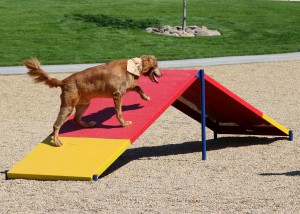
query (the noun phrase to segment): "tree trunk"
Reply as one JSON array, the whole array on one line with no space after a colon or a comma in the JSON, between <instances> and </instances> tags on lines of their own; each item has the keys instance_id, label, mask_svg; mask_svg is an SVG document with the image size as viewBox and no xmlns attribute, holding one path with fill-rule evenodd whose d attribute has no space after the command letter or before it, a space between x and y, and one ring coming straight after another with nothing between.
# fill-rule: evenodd
<instances>
[{"instance_id":1,"label":"tree trunk","mask_svg":"<svg viewBox=\"0 0 300 214\"><path fill-rule=\"evenodd\" d=\"M186 27L186 0L183 0L183 19L182 26L182 30L185 31Z\"/></svg>"}]
</instances>

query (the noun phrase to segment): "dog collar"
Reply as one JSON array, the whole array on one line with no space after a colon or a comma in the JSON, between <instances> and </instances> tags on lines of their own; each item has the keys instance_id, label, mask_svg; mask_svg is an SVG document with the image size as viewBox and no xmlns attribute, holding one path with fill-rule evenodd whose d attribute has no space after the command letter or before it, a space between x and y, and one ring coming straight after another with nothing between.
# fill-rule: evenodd
<instances>
[{"instance_id":1,"label":"dog collar","mask_svg":"<svg viewBox=\"0 0 300 214\"><path fill-rule=\"evenodd\" d=\"M142 59L140 58L132 58L127 61L127 70L128 72L137 76L140 76L142 69Z\"/></svg>"}]
</instances>

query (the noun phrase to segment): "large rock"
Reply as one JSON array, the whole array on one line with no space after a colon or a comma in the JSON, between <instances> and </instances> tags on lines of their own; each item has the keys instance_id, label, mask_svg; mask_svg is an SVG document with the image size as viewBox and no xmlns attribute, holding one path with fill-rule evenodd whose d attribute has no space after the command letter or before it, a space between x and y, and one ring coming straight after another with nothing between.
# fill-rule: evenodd
<instances>
[{"instance_id":1,"label":"large rock","mask_svg":"<svg viewBox=\"0 0 300 214\"><path fill-rule=\"evenodd\" d=\"M185 30L186 31L183 31L181 26L175 26L173 27L169 25L165 25L165 26L157 28L153 27L149 27L145 29L148 33L152 33L164 35L168 36L185 37L204 36L220 36L221 34L219 31L215 30L210 30L206 28L208 27L203 26L201 27L193 25L194 26L187 26Z\"/></svg>"},{"instance_id":2,"label":"large rock","mask_svg":"<svg viewBox=\"0 0 300 214\"><path fill-rule=\"evenodd\" d=\"M195 32L195 36L209 36L209 35L208 31L202 30L203 29L199 30L196 30Z\"/></svg>"},{"instance_id":3,"label":"large rock","mask_svg":"<svg viewBox=\"0 0 300 214\"><path fill-rule=\"evenodd\" d=\"M220 36L221 34L219 31L215 30L208 30L209 37L210 36Z\"/></svg>"},{"instance_id":4,"label":"large rock","mask_svg":"<svg viewBox=\"0 0 300 214\"><path fill-rule=\"evenodd\" d=\"M179 36L182 37L194 37L195 36L194 33L189 33L185 31L179 31Z\"/></svg>"},{"instance_id":5,"label":"large rock","mask_svg":"<svg viewBox=\"0 0 300 214\"><path fill-rule=\"evenodd\" d=\"M153 32L153 28L149 27L147 28L146 29L146 30L148 33L152 33Z\"/></svg>"}]
</instances>

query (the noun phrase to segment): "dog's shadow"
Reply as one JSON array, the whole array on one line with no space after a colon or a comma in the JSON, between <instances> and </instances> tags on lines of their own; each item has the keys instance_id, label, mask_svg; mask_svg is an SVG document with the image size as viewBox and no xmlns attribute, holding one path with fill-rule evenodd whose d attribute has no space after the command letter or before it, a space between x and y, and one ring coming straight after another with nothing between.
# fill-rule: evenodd
<instances>
[{"instance_id":1,"label":"dog's shadow","mask_svg":"<svg viewBox=\"0 0 300 214\"><path fill-rule=\"evenodd\" d=\"M115 116L115 107L107 107L95 113L90 114L82 117L82 120L86 122L93 121L97 122L97 125L91 128L101 128L105 129L120 128L123 126L119 125L104 125L103 123L108 120ZM71 119L68 119L61 128L60 131L61 134L79 130L83 129L87 128L73 123ZM139 104L131 104L133 105L128 105L122 106L122 112L127 111L135 110L143 108L144 107Z\"/></svg>"}]
</instances>

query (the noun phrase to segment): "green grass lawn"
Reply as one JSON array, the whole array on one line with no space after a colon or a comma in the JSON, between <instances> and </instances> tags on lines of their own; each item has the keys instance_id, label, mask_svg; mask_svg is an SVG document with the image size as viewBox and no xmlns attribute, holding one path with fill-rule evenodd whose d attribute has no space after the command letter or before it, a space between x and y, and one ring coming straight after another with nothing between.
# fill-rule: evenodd
<instances>
[{"instance_id":1,"label":"green grass lawn","mask_svg":"<svg viewBox=\"0 0 300 214\"><path fill-rule=\"evenodd\" d=\"M0 65L20 65L22 60L32 57L37 57L45 64L58 64L103 62L115 59L133 57L146 54L156 55L159 60L164 60L211 57L279 53L300 51L300 2L285 2L242 0L187 0L187 25L205 26L211 29L218 29L223 35L219 37L177 38L145 33L146 25L181 25L182 19L182 0L79 0L1 0L0 9Z\"/></svg>"}]
</instances>

